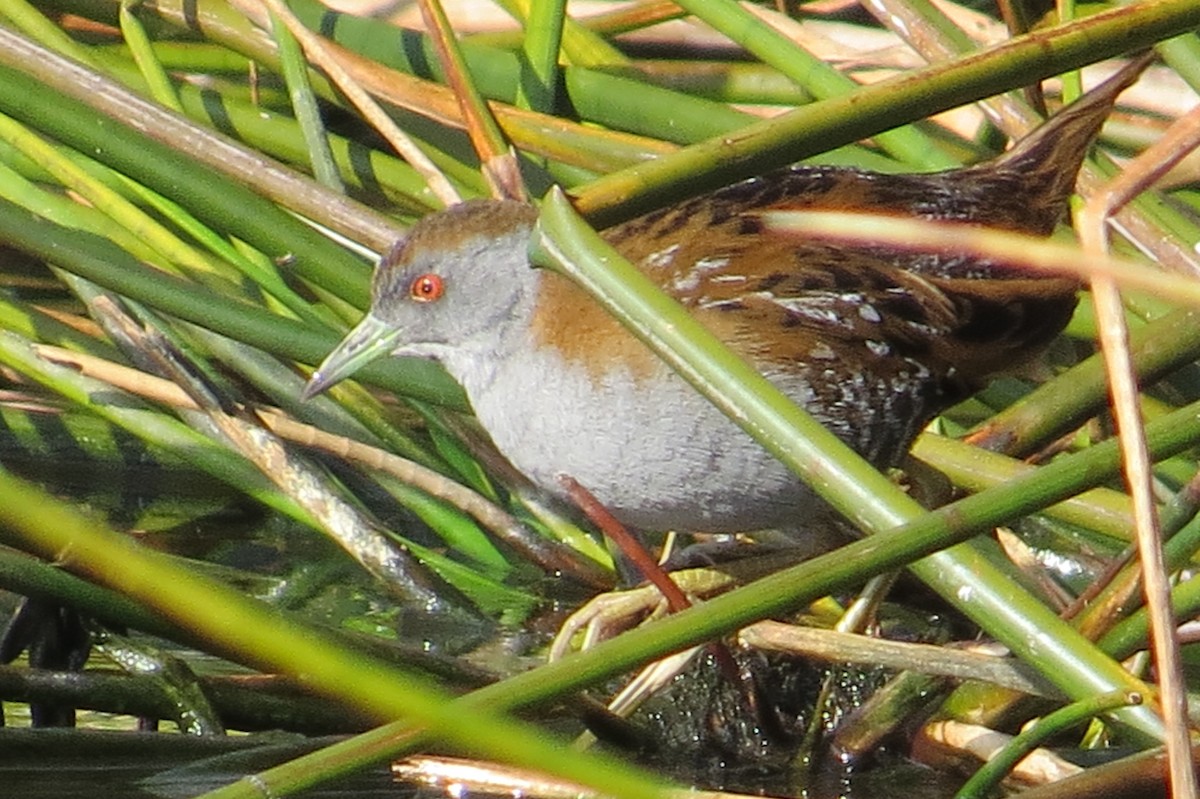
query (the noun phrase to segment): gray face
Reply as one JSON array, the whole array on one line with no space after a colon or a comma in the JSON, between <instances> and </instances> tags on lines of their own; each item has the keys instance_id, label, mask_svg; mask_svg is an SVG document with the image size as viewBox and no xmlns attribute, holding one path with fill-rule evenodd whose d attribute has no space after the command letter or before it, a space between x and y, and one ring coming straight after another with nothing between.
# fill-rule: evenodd
<instances>
[{"instance_id":1,"label":"gray face","mask_svg":"<svg viewBox=\"0 0 1200 799\"><path fill-rule=\"evenodd\" d=\"M374 275L372 309L323 362L303 392L310 397L348 376L376 358L391 354L432 358L441 361L454 374L459 361L487 356L524 306L531 303L537 277L528 263L526 248L537 213L527 205L505 201L472 201L429 216L414 226L409 235L384 256Z\"/></svg>"},{"instance_id":2,"label":"gray face","mask_svg":"<svg viewBox=\"0 0 1200 799\"><path fill-rule=\"evenodd\" d=\"M498 328L510 320L517 304L533 284L526 251L535 215L532 209L522 204L498 201L468 202L422 220L402 243L388 253L375 273L371 314L398 332L394 353L444 358L446 347L471 346L484 334L494 339Z\"/></svg>"}]
</instances>

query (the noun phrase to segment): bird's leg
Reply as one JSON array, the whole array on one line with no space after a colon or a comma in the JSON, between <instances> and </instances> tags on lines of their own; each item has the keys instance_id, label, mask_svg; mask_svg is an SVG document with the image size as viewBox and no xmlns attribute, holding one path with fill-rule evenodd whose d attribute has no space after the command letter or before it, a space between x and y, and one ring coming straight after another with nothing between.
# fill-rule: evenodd
<instances>
[{"instance_id":1,"label":"bird's leg","mask_svg":"<svg viewBox=\"0 0 1200 799\"><path fill-rule=\"evenodd\" d=\"M569 497L626 556L658 590L665 599L671 613L690 608L692 603L671 577L650 554L641 541L622 524L585 488L571 477L563 475L559 479ZM725 678L738 689L745 707L759 722L760 728L766 730L780 730L779 722L770 711L770 705L761 694L760 687L751 670L741 668L724 641L711 641L706 646Z\"/></svg>"}]
</instances>

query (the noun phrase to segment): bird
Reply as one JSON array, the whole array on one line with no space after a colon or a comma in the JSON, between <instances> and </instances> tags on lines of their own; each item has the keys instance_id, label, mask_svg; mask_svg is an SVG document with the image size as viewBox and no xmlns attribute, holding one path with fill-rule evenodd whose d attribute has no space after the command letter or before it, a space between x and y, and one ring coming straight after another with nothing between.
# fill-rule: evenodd
<instances>
[{"instance_id":1,"label":"bird","mask_svg":"<svg viewBox=\"0 0 1200 799\"><path fill-rule=\"evenodd\" d=\"M1121 92L1135 80L1142 67L1132 65L1064 109L998 157L971 166L925 174L886 174L848 167L793 165L672 205L601 231L606 240L779 388L873 465L895 467L930 419L967 396L992 374L1034 357L1065 327L1077 304L1078 280L965 256L802 241L769 228L761 219L766 211L801 209L870 211L1049 235L1062 219L1085 153ZM310 398L381 356L432 358L461 384L481 425L515 468L548 493L563 496L561 476L571 476L626 526L639 530L729 533L776 528L801 537L826 508L803 484L563 275L531 267L526 250L538 212L530 205L512 200L470 200L424 217L383 256L374 274L370 310L311 376L303 395Z\"/></svg>"}]
</instances>

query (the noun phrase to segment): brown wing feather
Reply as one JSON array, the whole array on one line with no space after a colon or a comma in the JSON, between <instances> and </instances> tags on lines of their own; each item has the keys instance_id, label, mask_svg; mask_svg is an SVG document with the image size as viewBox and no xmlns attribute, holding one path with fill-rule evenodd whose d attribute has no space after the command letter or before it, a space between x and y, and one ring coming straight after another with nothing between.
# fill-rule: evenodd
<instances>
[{"instance_id":1,"label":"brown wing feather","mask_svg":"<svg viewBox=\"0 0 1200 799\"><path fill-rule=\"evenodd\" d=\"M1070 278L1032 277L1011 266L950 255L916 255L876 247L832 247L777 235L763 229L757 214L770 209L852 209L966 222L1042 234L1050 232L1061 217L1087 147L1120 92L1132 82L1149 61L1142 57L1025 138L1006 154L974 167L926 175L886 175L844 168L799 166L749 180L644 216L605 231L606 239L698 315L713 331L768 370L832 354L847 366L882 375L906 371L914 361L938 376L981 377L1037 351L1064 326L1075 306L1077 284ZM630 360L639 373L655 369L653 359L600 310L583 300L570 303L570 314L535 323L538 336L598 370L608 368L595 342L607 339L612 355ZM574 290L562 280L546 280L542 296L562 301Z\"/></svg>"}]
</instances>

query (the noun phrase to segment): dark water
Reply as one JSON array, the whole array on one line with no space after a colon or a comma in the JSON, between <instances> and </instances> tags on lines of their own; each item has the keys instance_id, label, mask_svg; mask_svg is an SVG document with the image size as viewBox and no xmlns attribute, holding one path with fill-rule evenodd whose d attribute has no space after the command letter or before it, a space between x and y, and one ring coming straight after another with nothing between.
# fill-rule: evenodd
<instances>
[{"instance_id":1,"label":"dark water","mask_svg":"<svg viewBox=\"0 0 1200 799\"><path fill-rule=\"evenodd\" d=\"M32 799L94 799L105 797L136 799L185 799L213 790L311 749L308 745L243 739L203 740L168 734L8 729L0 732L0 795ZM820 774L794 794L783 790L761 792L766 795L796 795L816 799L898 799L951 797L960 781L910 763L898 762L857 775ZM394 782L387 766L379 766L293 795L313 799L396 797L415 797L419 791ZM421 797L440 796L422 788Z\"/></svg>"},{"instance_id":2,"label":"dark water","mask_svg":"<svg viewBox=\"0 0 1200 799\"><path fill-rule=\"evenodd\" d=\"M248 736L204 739L171 734L103 731L7 729L0 731L0 795L28 799L66 799L102 797L125 797L132 799L182 799L210 791L308 751L328 741L301 741L297 736ZM385 765L295 795L306 797L398 797L409 793L393 782Z\"/></svg>"},{"instance_id":3,"label":"dark water","mask_svg":"<svg viewBox=\"0 0 1200 799\"><path fill-rule=\"evenodd\" d=\"M788 697L775 708L785 743L758 733L753 722L743 719L738 697L728 697L714 667L700 667L685 689L669 691L636 719L653 747L620 753L682 785L767 795L863 799L951 797L961 779L909 763L898 756L872 763L855 772L823 765L798 778L793 769L794 746L804 735L824 670L780 671L771 664L761 674L777 696ZM347 629L387 633L430 643L430 649L450 657L467 650L489 651L488 668L499 673L519 668L504 660L527 658L556 626L556 614L522 624L521 635L510 629L465 627L415 613L397 615L392 597L371 584L331 544L244 506L220 507L217 511L144 537L151 546L205 563L229 582L323 623ZM73 798L78 797L193 797L290 760L331 741L284 734L197 737L168 733L131 732L131 719L124 717L119 731L98 714L80 715L79 730L31 730L20 714L27 706L5 703L7 728L0 729L0 796ZM386 763L365 772L338 778L298 796L337 797L412 796L414 791L394 783ZM221 671L222 664L193 651L173 651L201 675ZM129 508L144 508L144 496L133 502L104 501L92 494L88 502L108 509L110 521ZM520 642L499 647L491 637Z\"/></svg>"}]
</instances>

